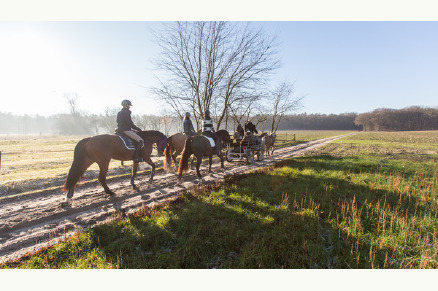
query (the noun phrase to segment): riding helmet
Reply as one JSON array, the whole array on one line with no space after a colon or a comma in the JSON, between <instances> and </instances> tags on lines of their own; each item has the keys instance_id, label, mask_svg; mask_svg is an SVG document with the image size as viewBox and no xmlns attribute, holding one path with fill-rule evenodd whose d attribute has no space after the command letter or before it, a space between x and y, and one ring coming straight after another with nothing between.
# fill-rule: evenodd
<instances>
[{"instance_id":1,"label":"riding helmet","mask_svg":"<svg viewBox=\"0 0 438 291\"><path fill-rule=\"evenodd\" d=\"M128 106L126 105L132 106L132 105L131 101L130 101L126 99L124 100L123 100L121 104L123 107Z\"/></svg>"},{"instance_id":2,"label":"riding helmet","mask_svg":"<svg viewBox=\"0 0 438 291\"><path fill-rule=\"evenodd\" d=\"M185 115L186 117L190 117L191 116L190 112L186 112Z\"/></svg>"}]
</instances>

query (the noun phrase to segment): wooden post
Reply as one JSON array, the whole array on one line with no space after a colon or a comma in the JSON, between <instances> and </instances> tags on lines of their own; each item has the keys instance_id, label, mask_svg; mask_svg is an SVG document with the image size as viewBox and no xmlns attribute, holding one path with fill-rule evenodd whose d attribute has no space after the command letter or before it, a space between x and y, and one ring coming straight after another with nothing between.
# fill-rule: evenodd
<instances>
[{"instance_id":1,"label":"wooden post","mask_svg":"<svg viewBox=\"0 0 438 291\"><path fill-rule=\"evenodd\" d=\"M286 131L286 142L288 140L288 136Z\"/></svg>"},{"instance_id":2,"label":"wooden post","mask_svg":"<svg viewBox=\"0 0 438 291\"><path fill-rule=\"evenodd\" d=\"M294 142L296 140L295 137L295 133L294 136L294 140L293 138Z\"/></svg>"}]
</instances>

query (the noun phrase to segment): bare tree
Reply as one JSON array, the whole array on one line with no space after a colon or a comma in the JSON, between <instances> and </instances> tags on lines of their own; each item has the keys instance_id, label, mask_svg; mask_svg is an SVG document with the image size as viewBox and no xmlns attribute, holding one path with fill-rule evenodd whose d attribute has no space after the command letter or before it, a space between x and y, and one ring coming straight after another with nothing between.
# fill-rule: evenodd
<instances>
[{"instance_id":1,"label":"bare tree","mask_svg":"<svg viewBox=\"0 0 438 291\"><path fill-rule=\"evenodd\" d=\"M229 112L230 107L236 108L244 102L252 100L255 96L253 92L264 86L269 74L278 68L280 62L276 59L275 42L275 37L269 37L260 30L256 31L251 29L248 24L243 26L235 23L221 22L177 22L163 26L163 30L155 33L155 39L161 49L161 55L155 62L158 69L163 73L163 77L157 77L160 82L160 86L152 89L181 119L186 111L190 111L198 124L205 110L215 111L215 119L218 129Z\"/></svg>"},{"instance_id":2,"label":"bare tree","mask_svg":"<svg viewBox=\"0 0 438 291\"><path fill-rule=\"evenodd\" d=\"M105 110L104 115L101 116L99 122L100 127L104 128L104 132L112 134L115 130L117 126L117 114L119 110L118 108L111 108L107 107Z\"/></svg>"},{"instance_id":3,"label":"bare tree","mask_svg":"<svg viewBox=\"0 0 438 291\"><path fill-rule=\"evenodd\" d=\"M272 111L271 132L276 132L278 128L280 122L284 115L294 110L299 109L302 105L302 101L305 96L297 97L293 96L294 90L294 83L282 82L271 92L271 99L273 100Z\"/></svg>"},{"instance_id":4,"label":"bare tree","mask_svg":"<svg viewBox=\"0 0 438 291\"><path fill-rule=\"evenodd\" d=\"M78 114L77 109L77 100L79 99L79 95L76 93L64 93L64 98L66 99L69 109L71 115L75 116Z\"/></svg>"}]
</instances>

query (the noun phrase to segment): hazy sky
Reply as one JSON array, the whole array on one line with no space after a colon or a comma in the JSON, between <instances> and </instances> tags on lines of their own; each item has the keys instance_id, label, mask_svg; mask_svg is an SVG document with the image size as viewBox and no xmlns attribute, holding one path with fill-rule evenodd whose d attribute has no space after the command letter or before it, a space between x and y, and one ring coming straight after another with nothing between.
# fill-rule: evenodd
<instances>
[{"instance_id":1,"label":"hazy sky","mask_svg":"<svg viewBox=\"0 0 438 291\"><path fill-rule=\"evenodd\" d=\"M282 66L274 78L294 82L296 95L306 95L303 109L299 112L318 113L366 112L378 108L401 108L414 105L438 107L438 22L250 22L254 27L261 26L269 33L276 33L280 44L279 55ZM0 112L47 115L69 111L63 94L76 92L79 96L78 109L91 113L103 113L106 108L119 107L122 99L130 99L134 105L133 113L159 114L163 107L149 93L148 88L156 84L153 78L154 71L150 60L157 56L158 49L151 39L150 28L160 27L160 22L6 22L0 23Z\"/></svg>"}]
</instances>

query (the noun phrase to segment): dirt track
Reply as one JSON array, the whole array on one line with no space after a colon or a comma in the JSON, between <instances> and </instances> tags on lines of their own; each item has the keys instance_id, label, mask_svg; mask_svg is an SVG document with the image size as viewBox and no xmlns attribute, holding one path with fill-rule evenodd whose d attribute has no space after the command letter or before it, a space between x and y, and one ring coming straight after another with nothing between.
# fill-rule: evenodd
<instances>
[{"instance_id":1,"label":"dirt track","mask_svg":"<svg viewBox=\"0 0 438 291\"><path fill-rule=\"evenodd\" d=\"M0 201L0 264L19 258L27 253L32 252L54 243L79 231L83 231L95 225L109 220L117 214L134 212L145 205L152 205L173 197L186 188L198 185L194 170L184 176L185 180L182 187L176 186L176 174L158 171L153 183L148 183L148 178L140 175L136 180L139 191L133 190L129 183L129 178L118 179L107 184L117 194L113 197L109 197L98 182L88 186L79 186L74 194L72 208L62 209L59 204L65 199L65 194L59 191L49 191L27 196L6 198ZM208 175L207 170L208 165L204 162L200 168L206 183L212 183L223 180L225 176L244 173L254 168L268 166L287 158L297 156L345 136L343 135L314 141L290 147L275 149L274 156L266 157L263 162L258 161L250 165L238 162L230 163L225 163L226 173L219 172L220 166L218 162L214 163L212 169L214 174Z\"/></svg>"}]
</instances>

